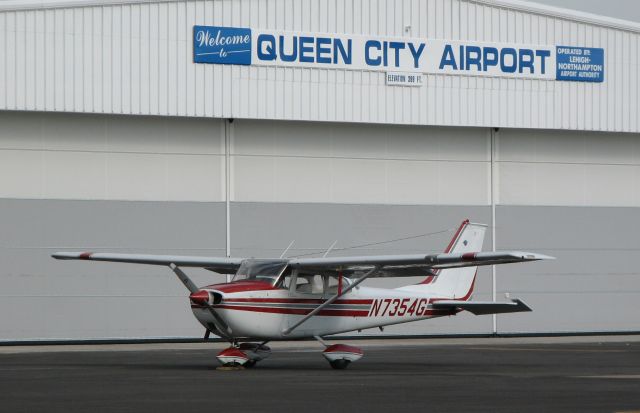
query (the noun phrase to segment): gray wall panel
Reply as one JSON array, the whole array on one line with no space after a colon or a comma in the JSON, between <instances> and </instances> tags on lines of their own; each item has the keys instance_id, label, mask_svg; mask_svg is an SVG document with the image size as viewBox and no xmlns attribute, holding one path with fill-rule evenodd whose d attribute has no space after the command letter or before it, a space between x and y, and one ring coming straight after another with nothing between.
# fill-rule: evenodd
<instances>
[{"instance_id":1,"label":"gray wall panel","mask_svg":"<svg viewBox=\"0 0 640 413\"><path fill-rule=\"evenodd\" d=\"M187 299L188 293L168 268L104 263L89 263L53 260L48 256L54 251L68 249L114 250L123 252L170 253L202 255L225 255L225 211L223 203L204 203L10 200L0 199L0 226L2 233L0 244L0 322L0 340L33 339L180 336L199 336L203 330L192 316ZM224 279L207 271L190 270L197 284L203 284Z\"/></svg>"},{"instance_id":2,"label":"gray wall panel","mask_svg":"<svg viewBox=\"0 0 640 413\"><path fill-rule=\"evenodd\" d=\"M640 331L640 275L637 264L637 258L640 247L637 236L640 230L640 209L629 208L511 207L497 207L497 248L531 250L555 256L558 260L528 265L498 266L498 295L508 292L525 300L535 311L523 318L509 317L499 317L498 328L500 332L628 331Z\"/></svg>"}]
</instances>

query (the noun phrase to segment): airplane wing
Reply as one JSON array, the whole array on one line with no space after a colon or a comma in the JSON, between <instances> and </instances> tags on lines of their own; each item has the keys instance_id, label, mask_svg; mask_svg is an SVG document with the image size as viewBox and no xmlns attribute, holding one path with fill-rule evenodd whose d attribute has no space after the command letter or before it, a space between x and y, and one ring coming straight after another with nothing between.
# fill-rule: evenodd
<instances>
[{"instance_id":1,"label":"airplane wing","mask_svg":"<svg viewBox=\"0 0 640 413\"><path fill-rule=\"evenodd\" d=\"M185 256L160 255L138 254L114 253L70 252L58 252L52 255L53 258L64 260L84 260L114 262L143 264L156 265L168 265L172 264L183 267L199 267L214 271L218 273L234 273L242 263L243 258L211 257Z\"/></svg>"},{"instance_id":2,"label":"airplane wing","mask_svg":"<svg viewBox=\"0 0 640 413\"><path fill-rule=\"evenodd\" d=\"M289 264L292 268L304 271L314 271L320 273L341 271L345 277L359 277L375 268L379 269L372 273L371 277L404 277L423 276L436 270L449 268L503 264L550 259L554 257L534 253L515 251L504 252L452 253L431 254L363 256L290 259ZM117 253L64 252L56 252L52 257L63 260L81 260L115 262L156 265L168 265L172 264L182 267L198 267L225 274L236 272L244 258L212 257L160 255Z\"/></svg>"},{"instance_id":3,"label":"airplane wing","mask_svg":"<svg viewBox=\"0 0 640 413\"><path fill-rule=\"evenodd\" d=\"M425 271L462 267L492 265L553 259L553 257L535 253L516 251L499 251L497 252L446 253L427 255L423 254L340 257L312 258L290 259L288 264L293 268L312 271L342 271L344 276L356 276L377 267L380 268L374 277L393 277L416 276L421 271Z\"/></svg>"},{"instance_id":4,"label":"airplane wing","mask_svg":"<svg viewBox=\"0 0 640 413\"><path fill-rule=\"evenodd\" d=\"M487 302L451 300L440 300L432 303L433 308L438 309L460 309L468 311L476 315L497 314L503 313L522 312L533 311L524 302L518 299L515 299L509 302Z\"/></svg>"}]
</instances>

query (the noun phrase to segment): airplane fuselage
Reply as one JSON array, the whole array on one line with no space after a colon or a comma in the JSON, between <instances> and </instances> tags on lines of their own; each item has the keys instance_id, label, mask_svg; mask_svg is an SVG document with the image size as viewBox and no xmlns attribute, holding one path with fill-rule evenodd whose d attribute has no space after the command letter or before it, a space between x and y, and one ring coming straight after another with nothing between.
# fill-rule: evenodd
<instances>
[{"instance_id":1,"label":"airplane fuselage","mask_svg":"<svg viewBox=\"0 0 640 413\"><path fill-rule=\"evenodd\" d=\"M332 304L288 334L283 333L286 329L292 326L329 298L327 294L317 294L303 293L280 288L252 290L250 285L243 289L231 283L205 287L204 290L222 295L222 301L213 306L218 314L231 330L233 338L269 340L279 340L328 335L450 315L455 315L455 311L432 308L430 303L439 298L413 292L369 287L357 287L345 294ZM192 302L192 311L200 323L207 328L217 323L209 310Z\"/></svg>"}]
</instances>

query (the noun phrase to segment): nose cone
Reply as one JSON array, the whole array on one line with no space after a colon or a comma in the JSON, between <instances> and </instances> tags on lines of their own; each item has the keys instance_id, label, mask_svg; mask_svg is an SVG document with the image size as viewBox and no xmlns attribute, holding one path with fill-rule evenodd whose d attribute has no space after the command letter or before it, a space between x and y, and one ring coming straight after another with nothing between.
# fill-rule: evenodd
<instances>
[{"instance_id":1,"label":"nose cone","mask_svg":"<svg viewBox=\"0 0 640 413\"><path fill-rule=\"evenodd\" d=\"M197 305L206 306L210 305L210 297L208 292L204 290L200 290L191 294L189 297L191 301L192 302Z\"/></svg>"}]
</instances>

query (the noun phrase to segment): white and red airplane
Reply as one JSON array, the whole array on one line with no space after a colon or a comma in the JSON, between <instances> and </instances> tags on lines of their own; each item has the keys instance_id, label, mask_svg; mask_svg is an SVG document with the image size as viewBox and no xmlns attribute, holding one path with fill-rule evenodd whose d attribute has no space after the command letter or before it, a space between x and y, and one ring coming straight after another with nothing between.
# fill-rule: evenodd
<instances>
[{"instance_id":1,"label":"white and red airplane","mask_svg":"<svg viewBox=\"0 0 640 413\"><path fill-rule=\"evenodd\" d=\"M544 255L519 251L481 252L486 226L464 220L444 253L427 255L423 254L279 259L211 258L203 257L79 252L60 252L53 254L53 258L118 262L169 266L191 293L189 297L193 313L206 330L205 339L212 332L229 341L231 345L216 356L223 365L251 367L271 353L266 343L273 340L286 340L314 337L326 347L323 354L333 368L342 369L363 356L362 349L342 344L328 345L322 340L323 336L456 314L465 310L477 315L531 311L525 303L517 299L506 302L485 302L471 301L478 266L541 260L554 258ZM198 267L224 274L235 274L231 282L197 287L179 267ZM393 289L376 288L360 286L364 280L374 277L410 277L427 276L421 283Z\"/></svg>"}]
</instances>

